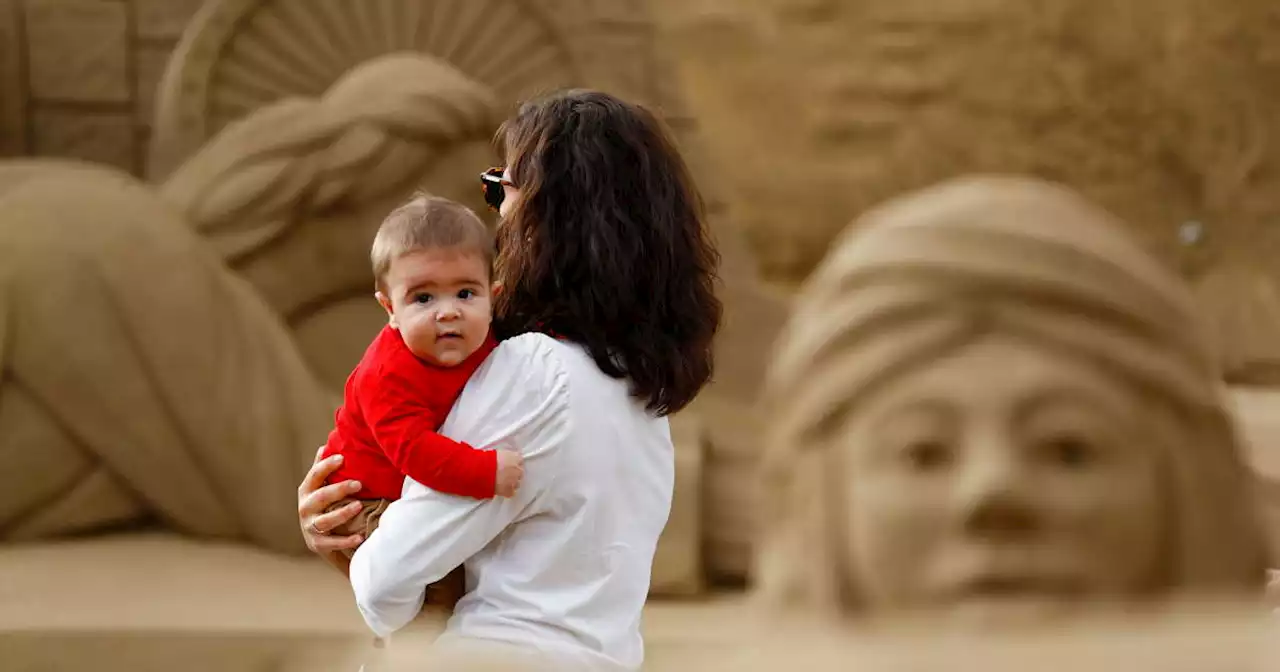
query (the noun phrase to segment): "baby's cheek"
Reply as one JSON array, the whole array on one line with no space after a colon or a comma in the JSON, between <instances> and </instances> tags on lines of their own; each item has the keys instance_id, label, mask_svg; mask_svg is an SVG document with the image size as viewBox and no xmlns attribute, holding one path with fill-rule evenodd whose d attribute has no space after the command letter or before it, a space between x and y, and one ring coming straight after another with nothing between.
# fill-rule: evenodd
<instances>
[{"instance_id":1,"label":"baby's cheek","mask_svg":"<svg viewBox=\"0 0 1280 672\"><path fill-rule=\"evenodd\" d=\"M483 327L487 327L491 323L492 317L492 312L489 304L486 302L482 305L477 305L472 307L469 311L468 320Z\"/></svg>"},{"instance_id":2,"label":"baby's cheek","mask_svg":"<svg viewBox=\"0 0 1280 672\"><path fill-rule=\"evenodd\" d=\"M401 327L402 338L413 347L430 347L434 341L433 332L429 324L426 320L415 320Z\"/></svg>"}]
</instances>

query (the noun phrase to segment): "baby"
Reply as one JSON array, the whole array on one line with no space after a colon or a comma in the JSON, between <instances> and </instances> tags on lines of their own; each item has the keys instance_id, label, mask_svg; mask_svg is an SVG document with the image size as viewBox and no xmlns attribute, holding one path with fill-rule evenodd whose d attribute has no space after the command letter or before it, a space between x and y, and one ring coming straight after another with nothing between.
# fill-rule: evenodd
<instances>
[{"instance_id":1,"label":"baby","mask_svg":"<svg viewBox=\"0 0 1280 672\"><path fill-rule=\"evenodd\" d=\"M342 466L328 478L332 484L354 478L360 485L361 512L331 532L336 535L371 534L388 503L399 498L406 475L438 492L480 498L514 495L524 473L521 454L505 450L481 450L436 433L469 378L497 344L490 331L494 241L489 231L471 209L446 199L419 195L390 214L377 232L371 252L378 301L390 317L346 382L344 398L323 454L343 454ZM460 568L427 589L426 605L450 609L461 596L463 575Z\"/></svg>"}]
</instances>

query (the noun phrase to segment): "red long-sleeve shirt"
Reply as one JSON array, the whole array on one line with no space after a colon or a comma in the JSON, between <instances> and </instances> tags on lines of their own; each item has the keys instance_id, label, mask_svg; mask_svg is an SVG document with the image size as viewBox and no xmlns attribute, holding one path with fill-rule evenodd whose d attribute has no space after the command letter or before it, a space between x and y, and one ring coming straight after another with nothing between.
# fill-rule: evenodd
<instances>
[{"instance_id":1,"label":"red long-sleeve shirt","mask_svg":"<svg viewBox=\"0 0 1280 672\"><path fill-rule=\"evenodd\" d=\"M458 366L444 367L425 362L412 354L396 330L386 325L374 340L346 383L343 404L336 413L335 426L329 438L323 455L343 454L343 465L328 478L331 484L354 478L363 484L357 498L399 500L405 475L437 491L476 498L494 497L497 464L495 451L479 450L436 433L468 380L497 344L491 333L479 349Z\"/></svg>"}]
</instances>

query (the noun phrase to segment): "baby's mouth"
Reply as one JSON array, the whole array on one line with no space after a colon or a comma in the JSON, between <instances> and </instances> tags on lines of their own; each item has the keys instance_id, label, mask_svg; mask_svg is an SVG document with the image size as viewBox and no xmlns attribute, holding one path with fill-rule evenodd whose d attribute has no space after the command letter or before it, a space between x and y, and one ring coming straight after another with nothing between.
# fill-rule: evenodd
<instances>
[{"instance_id":1,"label":"baby's mouth","mask_svg":"<svg viewBox=\"0 0 1280 672\"><path fill-rule=\"evenodd\" d=\"M463 335L456 333L446 333L438 335L438 340L452 340L461 339Z\"/></svg>"}]
</instances>

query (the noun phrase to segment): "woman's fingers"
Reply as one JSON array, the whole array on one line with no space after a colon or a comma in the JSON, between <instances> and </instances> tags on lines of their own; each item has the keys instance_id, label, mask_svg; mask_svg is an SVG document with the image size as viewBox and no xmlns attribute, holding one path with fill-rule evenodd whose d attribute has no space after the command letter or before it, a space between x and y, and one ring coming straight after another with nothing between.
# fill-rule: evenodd
<instances>
[{"instance_id":1,"label":"woman's fingers","mask_svg":"<svg viewBox=\"0 0 1280 672\"><path fill-rule=\"evenodd\" d=\"M314 490L300 498L299 505L299 517L305 519L323 514L330 506L360 491L361 485L358 481L349 480L338 483L327 485ZM321 527L322 531L328 529Z\"/></svg>"},{"instance_id":2,"label":"woman's fingers","mask_svg":"<svg viewBox=\"0 0 1280 672\"><path fill-rule=\"evenodd\" d=\"M338 468L342 460L342 455L335 455L323 460L317 460L308 471L298 489L299 498L305 497L309 493L318 489L322 486L329 475Z\"/></svg>"},{"instance_id":3,"label":"woman's fingers","mask_svg":"<svg viewBox=\"0 0 1280 672\"><path fill-rule=\"evenodd\" d=\"M362 504L358 501L352 501L344 506L322 514L315 517L312 523L316 529L327 535L332 531L355 517L362 510Z\"/></svg>"},{"instance_id":4,"label":"woman's fingers","mask_svg":"<svg viewBox=\"0 0 1280 672\"><path fill-rule=\"evenodd\" d=\"M362 535L357 534L343 537L335 536L322 536L314 537L314 543L313 550L317 553L323 554L341 550L352 549L358 546L362 543L363 539Z\"/></svg>"},{"instance_id":5,"label":"woman's fingers","mask_svg":"<svg viewBox=\"0 0 1280 672\"><path fill-rule=\"evenodd\" d=\"M353 548L363 541L362 535L337 536L328 533L347 522L361 511L363 504L358 501L351 501L344 506L310 517L303 516L303 535L308 547L318 553Z\"/></svg>"},{"instance_id":6,"label":"woman's fingers","mask_svg":"<svg viewBox=\"0 0 1280 672\"><path fill-rule=\"evenodd\" d=\"M341 465L342 457L337 455L321 460L325 448L321 447L317 452L315 461L298 488L299 502L299 519L307 546L317 553L327 553L354 548L363 541L363 535L334 536L327 533L350 520L360 512L362 505L359 501L353 501L342 507L328 510L335 504L359 492L361 485L358 481L348 480L340 483L325 485L326 479Z\"/></svg>"}]
</instances>

